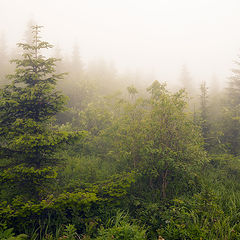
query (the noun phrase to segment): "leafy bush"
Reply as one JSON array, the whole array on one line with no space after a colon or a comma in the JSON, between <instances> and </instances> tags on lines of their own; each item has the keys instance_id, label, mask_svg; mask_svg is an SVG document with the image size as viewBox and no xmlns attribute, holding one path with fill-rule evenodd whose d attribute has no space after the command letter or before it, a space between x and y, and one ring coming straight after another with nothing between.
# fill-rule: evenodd
<instances>
[{"instance_id":1,"label":"leafy bush","mask_svg":"<svg viewBox=\"0 0 240 240\"><path fill-rule=\"evenodd\" d=\"M145 230L137 225L129 222L126 215L123 215L123 213L118 213L115 219L113 226L105 228L104 227L100 228L99 232L99 236L95 239L98 240L110 240L114 239L123 240L143 240L147 239L146 236L146 230Z\"/></svg>"},{"instance_id":2,"label":"leafy bush","mask_svg":"<svg viewBox=\"0 0 240 240\"><path fill-rule=\"evenodd\" d=\"M23 234L22 234L15 236L15 234L13 232L13 228L6 229L6 226L2 226L4 227L0 228L0 239L3 240L22 240L27 239L27 235Z\"/></svg>"},{"instance_id":3,"label":"leafy bush","mask_svg":"<svg viewBox=\"0 0 240 240\"><path fill-rule=\"evenodd\" d=\"M209 189L206 187L200 194L195 194L193 198L189 200L184 201L179 199L175 199L173 205L164 213L165 217L165 226L158 230L158 233L167 239L184 239L188 240L211 239L228 240L239 239L239 231L240 225L236 221L235 223L230 220L230 217L225 215L219 203L219 198Z\"/></svg>"}]
</instances>

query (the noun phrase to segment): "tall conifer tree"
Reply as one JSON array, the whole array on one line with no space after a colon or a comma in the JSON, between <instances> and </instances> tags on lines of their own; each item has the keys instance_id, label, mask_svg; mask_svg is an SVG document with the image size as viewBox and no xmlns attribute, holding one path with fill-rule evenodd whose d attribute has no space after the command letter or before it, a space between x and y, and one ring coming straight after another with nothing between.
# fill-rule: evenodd
<instances>
[{"instance_id":1,"label":"tall conifer tree","mask_svg":"<svg viewBox=\"0 0 240 240\"><path fill-rule=\"evenodd\" d=\"M232 70L233 74L230 79L230 81L227 90L227 97L225 103L224 113L223 120L223 125L222 127L224 135L223 134L222 140L229 152L235 155L239 155L240 153L240 71L239 67L240 63L239 61L235 61L237 67Z\"/></svg>"},{"instance_id":2,"label":"tall conifer tree","mask_svg":"<svg viewBox=\"0 0 240 240\"><path fill-rule=\"evenodd\" d=\"M8 76L12 83L4 87L0 92L0 158L2 170L0 174L0 182L2 186L2 192L7 186L8 192L12 192L12 198L16 195L21 195L26 199L40 199L47 195L46 186L49 180L56 177L55 167L59 161L55 156L55 152L66 142L72 138L76 134L67 132L61 131L54 125L54 116L64 108L65 98L61 93L55 90L55 86L58 79L62 78L64 74L55 74L55 62L58 60L54 58L46 58L41 55L41 50L48 49L52 47L49 43L41 40L39 34L41 27L36 25L32 27L33 39L32 43L20 43L17 45L23 49L22 58L13 60L16 65L16 69L14 74Z\"/></svg>"}]
</instances>

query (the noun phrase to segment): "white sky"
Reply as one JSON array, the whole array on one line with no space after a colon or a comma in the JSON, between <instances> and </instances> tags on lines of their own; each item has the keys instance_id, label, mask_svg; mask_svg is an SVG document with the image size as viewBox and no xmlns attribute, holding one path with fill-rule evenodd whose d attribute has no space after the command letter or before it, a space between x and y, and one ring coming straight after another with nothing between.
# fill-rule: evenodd
<instances>
[{"instance_id":1,"label":"white sky","mask_svg":"<svg viewBox=\"0 0 240 240\"><path fill-rule=\"evenodd\" d=\"M45 40L58 45L65 51L71 53L73 45L77 41L80 47L82 58L87 61L96 57L103 57L107 60L113 60L119 69L127 68L144 70L148 72L154 71L157 79L161 81L175 81L179 76L182 65L186 64L193 78L199 82L210 79L214 73L220 80L225 81L231 74L230 68L234 67L233 62L240 53L240 0L66 0L0 0L0 30L5 34L9 47L22 40L28 20L33 19L40 25L44 25Z\"/></svg>"}]
</instances>

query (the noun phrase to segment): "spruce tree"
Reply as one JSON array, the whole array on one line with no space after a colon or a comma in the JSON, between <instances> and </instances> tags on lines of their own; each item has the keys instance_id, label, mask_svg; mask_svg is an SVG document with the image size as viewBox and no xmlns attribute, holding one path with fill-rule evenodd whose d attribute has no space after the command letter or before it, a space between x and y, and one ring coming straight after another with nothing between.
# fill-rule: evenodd
<instances>
[{"instance_id":1,"label":"spruce tree","mask_svg":"<svg viewBox=\"0 0 240 240\"><path fill-rule=\"evenodd\" d=\"M32 27L33 40L31 44L27 43L20 43L17 45L23 49L22 59L16 59L11 61L16 64L15 73L7 77L11 80L11 84L6 86L0 90L0 161L1 172L0 175L1 195L9 199L21 195L25 200L33 199L38 200L44 198L48 192L47 187L48 183L56 177L56 172L53 168L61 161L56 156L56 151L77 134L61 131L58 127L54 126L54 116L59 112L64 109L65 97L59 92L55 90L56 82L63 77L63 74L55 74L55 64L58 59L52 58L46 58L41 55L41 50L48 49L52 47L49 43L41 40L39 34L41 27L36 25Z\"/></svg>"},{"instance_id":2,"label":"spruce tree","mask_svg":"<svg viewBox=\"0 0 240 240\"><path fill-rule=\"evenodd\" d=\"M222 141L225 145L228 151L233 154L235 155L239 155L240 153L240 71L239 67L240 63L239 61L235 61L237 67L232 70L233 75L231 77L227 88L226 91L227 94L224 106L224 113L222 121L223 123L222 130L223 128L223 134Z\"/></svg>"},{"instance_id":3,"label":"spruce tree","mask_svg":"<svg viewBox=\"0 0 240 240\"><path fill-rule=\"evenodd\" d=\"M202 134L205 141L205 144L207 144L207 140L209 132L208 115L208 87L206 86L206 82L203 82L200 87L201 92L200 99L200 112L201 124Z\"/></svg>"}]
</instances>

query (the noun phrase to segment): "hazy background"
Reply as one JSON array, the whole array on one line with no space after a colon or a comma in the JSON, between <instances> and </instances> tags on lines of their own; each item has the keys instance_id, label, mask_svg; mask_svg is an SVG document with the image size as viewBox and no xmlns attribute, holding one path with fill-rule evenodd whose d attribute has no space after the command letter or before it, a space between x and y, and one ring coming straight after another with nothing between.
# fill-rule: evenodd
<instances>
[{"instance_id":1,"label":"hazy background","mask_svg":"<svg viewBox=\"0 0 240 240\"><path fill-rule=\"evenodd\" d=\"M17 42L22 41L27 24L31 18L41 25L45 26L43 33L44 39L55 45L59 46L65 54L71 54L74 44L78 43L81 56L84 62L100 57L109 61L113 61L120 72L127 70L145 72L152 74L153 80L166 81L172 83L178 80L183 65L185 64L196 82L209 81L214 74L223 84L231 74L230 70L234 66L233 62L240 52L240 0L234 0L117 0L40 0L0 0L0 31L5 37L10 52Z\"/></svg>"}]
</instances>

